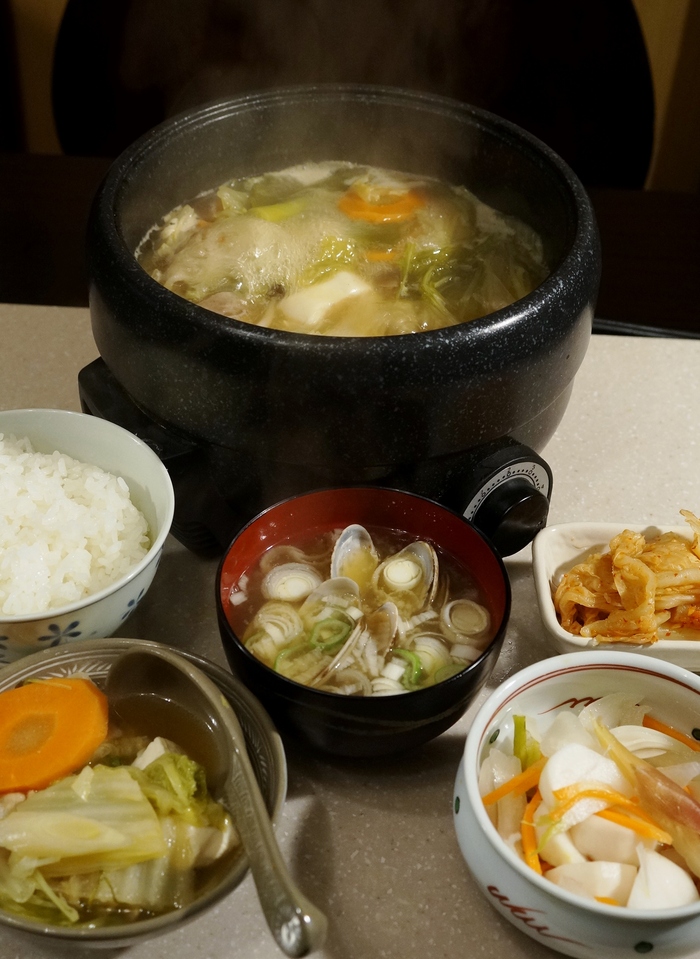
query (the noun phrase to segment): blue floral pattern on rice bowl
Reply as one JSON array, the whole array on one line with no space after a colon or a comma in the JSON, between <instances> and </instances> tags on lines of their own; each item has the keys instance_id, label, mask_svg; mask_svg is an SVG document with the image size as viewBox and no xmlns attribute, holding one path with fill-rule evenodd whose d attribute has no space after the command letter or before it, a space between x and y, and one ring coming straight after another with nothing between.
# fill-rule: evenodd
<instances>
[{"instance_id":1,"label":"blue floral pattern on rice bowl","mask_svg":"<svg viewBox=\"0 0 700 959\"><path fill-rule=\"evenodd\" d=\"M0 665L12 663L31 653L88 638L107 638L128 619L138 606L145 595L155 574L158 564L157 560L151 562L115 591L101 596L81 608L68 610L57 615L57 611L50 611L41 617L24 620L0 620Z\"/></svg>"}]
</instances>

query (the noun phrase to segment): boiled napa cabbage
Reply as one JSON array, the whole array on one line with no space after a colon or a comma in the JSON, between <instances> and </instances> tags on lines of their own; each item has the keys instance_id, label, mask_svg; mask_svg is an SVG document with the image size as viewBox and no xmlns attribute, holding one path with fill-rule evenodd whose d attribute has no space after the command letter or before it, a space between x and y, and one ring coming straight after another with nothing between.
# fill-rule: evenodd
<instances>
[{"instance_id":1,"label":"boiled napa cabbage","mask_svg":"<svg viewBox=\"0 0 700 959\"><path fill-rule=\"evenodd\" d=\"M160 820L163 837L167 846L167 853L161 857L121 869L72 876L55 884L56 891L70 903L88 902L108 906L129 906L158 913L188 905L195 897L195 868L208 864L239 843L230 819L225 829L188 824L178 817L169 816Z\"/></svg>"},{"instance_id":2,"label":"boiled napa cabbage","mask_svg":"<svg viewBox=\"0 0 700 959\"><path fill-rule=\"evenodd\" d=\"M0 846L10 851L10 866L26 856L41 862L44 875L62 875L131 864L164 855L166 849L156 812L127 767L87 767L78 775L70 776L44 789L31 794L14 810L0 821Z\"/></svg>"},{"instance_id":3,"label":"boiled napa cabbage","mask_svg":"<svg viewBox=\"0 0 700 959\"><path fill-rule=\"evenodd\" d=\"M139 785L142 791L160 816L176 815L192 825L199 826L215 825L221 826L225 812L221 806L212 800L208 792L205 771L201 766L181 753L165 751L144 769L139 769L135 766L129 767L130 773Z\"/></svg>"},{"instance_id":4,"label":"boiled napa cabbage","mask_svg":"<svg viewBox=\"0 0 700 959\"><path fill-rule=\"evenodd\" d=\"M85 767L81 772L25 797L0 820L0 904L13 912L40 921L72 925L80 920L79 908L90 902L93 912L129 906L152 914L186 906L195 896L194 868L209 864L240 843L229 813L209 796L204 769L184 755L160 744L142 754L157 756L145 766Z\"/></svg>"}]
</instances>

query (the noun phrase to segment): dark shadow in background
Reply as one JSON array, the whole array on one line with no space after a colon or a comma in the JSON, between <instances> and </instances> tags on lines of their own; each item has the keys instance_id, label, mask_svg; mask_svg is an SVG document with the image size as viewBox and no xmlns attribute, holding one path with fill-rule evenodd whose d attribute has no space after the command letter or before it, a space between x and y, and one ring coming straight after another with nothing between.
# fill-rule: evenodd
<instances>
[{"instance_id":1,"label":"dark shadow in background","mask_svg":"<svg viewBox=\"0 0 700 959\"><path fill-rule=\"evenodd\" d=\"M0 151L17 151L22 149L24 141L24 132L21 114L16 53L13 37L13 21L9 0L0 0L0 115L2 119L0 126Z\"/></svg>"},{"instance_id":2,"label":"dark shadow in background","mask_svg":"<svg viewBox=\"0 0 700 959\"><path fill-rule=\"evenodd\" d=\"M69 0L58 37L54 67L53 100L59 139L66 154L115 156L144 131L172 114L214 98L299 83L338 82L378 83L446 95L492 110L533 132L557 151L589 186L642 188L650 160L653 134L653 88L643 39L631 0L404 0L168 0L166 17L160 0Z\"/></svg>"},{"instance_id":3,"label":"dark shadow in background","mask_svg":"<svg viewBox=\"0 0 700 959\"><path fill-rule=\"evenodd\" d=\"M0 0L0 176L5 187L0 194L0 301L86 306L87 280L84 264L84 233L91 199L111 158L160 120L213 98L283 85L331 81L382 83L456 97L505 116L539 136L565 158L590 190L603 242L603 272L597 314L628 325L624 332L661 328L696 335L700 274L695 267L700 243L700 198L694 195L650 193L642 189L650 160L654 125L650 70L633 0L267 0L68 0L56 47L53 98L59 136L66 156L52 158L22 153L21 118L7 0Z\"/></svg>"}]
</instances>

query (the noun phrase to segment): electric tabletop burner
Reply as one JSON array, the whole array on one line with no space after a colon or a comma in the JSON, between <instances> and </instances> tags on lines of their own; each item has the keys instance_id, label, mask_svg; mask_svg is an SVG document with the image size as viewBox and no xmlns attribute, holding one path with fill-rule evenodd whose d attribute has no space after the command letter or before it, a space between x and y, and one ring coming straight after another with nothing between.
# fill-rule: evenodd
<instances>
[{"instance_id":1,"label":"electric tabletop burner","mask_svg":"<svg viewBox=\"0 0 700 959\"><path fill-rule=\"evenodd\" d=\"M546 523L553 478L548 464L531 448L507 436L456 453L392 467L384 471L381 467L341 464L327 471L319 466L262 459L252 451L200 441L148 415L133 401L100 357L79 373L79 392L83 411L109 420L133 432L151 446L169 471L175 490L175 514L172 533L188 549L204 555L215 555L224 550L241 527L267 506L302 492L334 486L377 485L407 490L435 500L466 516L493 544L503 557L522 549Z\"/></svg>"}]
</instances>

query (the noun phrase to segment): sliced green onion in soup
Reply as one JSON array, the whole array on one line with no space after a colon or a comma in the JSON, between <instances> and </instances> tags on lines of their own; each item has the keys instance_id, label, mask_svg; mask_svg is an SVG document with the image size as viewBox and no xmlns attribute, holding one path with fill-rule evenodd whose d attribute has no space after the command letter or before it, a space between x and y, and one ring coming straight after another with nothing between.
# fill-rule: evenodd
<instances>
[{"instance_id":1,"label":"sliced green onion in soup","mask_svg":"<svg viewBox=\"0 0 700 959\"><path fill-rule=\"evenodd\" d=\"M438 683L448 679L460 672L462 672L466 664L462 663L450 663L439 668L435 673L433 678L435 683Z\"/></svg>"},{"instance_id":2,"label":"sliced green onion in soup","mask_svg":"<svg viewBox=\"0 0 700 959\"><path fill-rule=\"evenodd\" d=\"M418 655L414 652L396 646L392 651L393 653L406 661L406 666L401 681L402 685L406 688L410 690L417 688L423 673L423 669L421 661Z\"/></svg>"},{"instance_id":3,"label":"sliced green onion in soup","mask_svg":"<svg viewBox=\"0 0 700 959\"><path fill-rule=\"evenodd\" d=\"M331 616L314 624L309 642L310 646L329 653L337 650L348 637L352 627L346 620L336 616Z\"/></svg>"},{"instance_id":4,"label":"sliced green onion in soup","mask_svg":"<svg viewBox=\"0 0 700 959\"><path fill-rule=\"evenodd\" d=\"M264 630L258 629L253 632L245 639L244 644L245 648L250 650L252 646L256 643L266 635Z\"/></svg>"},{"instance_id":5,"label":"sliced green onion in soup","mask_svg":"<svg viewBox=\"0 0 700 959\"><path fill-rule=\"evenodd\" d=\"M304 639L302 642L292 645L286 647L280 651L275 659L273 667L275 671L279 672L281 664L286 662L286 666L295 658L311 650L311 644Z\"/></svg>"}]
</instances>

